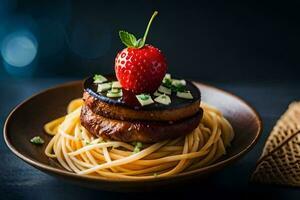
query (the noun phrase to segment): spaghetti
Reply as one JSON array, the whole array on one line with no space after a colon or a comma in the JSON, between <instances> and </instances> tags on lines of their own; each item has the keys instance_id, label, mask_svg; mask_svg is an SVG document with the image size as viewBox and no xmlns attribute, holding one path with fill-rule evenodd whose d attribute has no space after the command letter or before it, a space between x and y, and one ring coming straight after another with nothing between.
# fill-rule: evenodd
<instances>
[{"instance_id":1,"label":"spaghetti","mask_svg":"<svg viewBox=\"0 0 300 200\"><path fill-rule=\"evenodd\" d=\"M104 177L118 179L146 179L158 177L164 177L199 168L209 165L226 153L226 147L228 147L234 136L233 128L228 121L223 117L221 112L215 108L203 103L200 104L204 111L202 120L198 127L191 133L185 136L176 139L163 141L152 144L144 144L142 148L136 151L136 145L128 143L117 141L104 140L102 137L95 138L80 124L80 113L83 103L81 99L75 99L69 103L67 110L67 115L54 120L48 123L44 127L45 131L53 137L45 149L45 154L50 158L56 159L66 170L74 172L80 175L87 175Z\"/></svg>"}]
</instances>

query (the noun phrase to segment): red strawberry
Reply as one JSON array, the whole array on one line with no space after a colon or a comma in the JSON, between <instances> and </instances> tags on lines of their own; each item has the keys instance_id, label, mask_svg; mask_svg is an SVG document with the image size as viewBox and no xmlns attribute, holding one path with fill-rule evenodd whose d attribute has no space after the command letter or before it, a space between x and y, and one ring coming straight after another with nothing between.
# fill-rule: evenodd
<instances>
[{"instance_id":1,"label":"red strawberry","mask_svg":"<svg viewBox=\"0 0 300 200\"><path fill-rule=\"evenodd\" d=\"M167 66L165 57L160 50L150 45L145 45L145 41L152 21L157 14L155 11L147 27L144 37L138 40L136 40L135 36L129 33L124 31L120 31L119 34L122 41L128 48L123 49L116 57L115 62L115 70L117 78L120 83L124 89L131 91L138 94L141 93L151 93L155 91L160 85L165 74L167 70Z\"/></svg>"},{"instance_id":2,"label":"red strawberry","mask_svg":"<svg viewBox=\"0 0 300 200\"><path fill-rule=\"evenodd\" d=\"M155 91L159 87L166 72L167 68L166 62L164 57L160 50L150 45L147 45L139 49L137 48L125 48L117 55L115 63L115 69L117 78L120 83L124 89L129 90L135 93L150 93Z\"/></svg>"}]
</instances>

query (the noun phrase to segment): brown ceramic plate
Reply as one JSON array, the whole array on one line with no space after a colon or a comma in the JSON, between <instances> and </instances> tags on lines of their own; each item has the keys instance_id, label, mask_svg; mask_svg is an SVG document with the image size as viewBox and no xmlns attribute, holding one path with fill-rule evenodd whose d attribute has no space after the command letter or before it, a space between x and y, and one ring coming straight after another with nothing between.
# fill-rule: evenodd
<instances>
[{"instance_id":1,"label":"brown ceramic plate","mask_svg":"<svg viewBox=\"0 0 300 200\"><path fill-rule=\"evenodd\" d=\"M63 179L86 186L105 190L120 191L143 191L146 189L153 189L168 185L174 186L187 181L198 180L234 162L250 150L256 143L262 131L262 123L260 118L255 110L241 99L229 93L213 87L199 83L196 83L202 94L202 100L220 109L233 126L235 133L235 137L232 143L232 146L227 149L227 154L215 163L206 167L172 176L157 178L145 181L146 180L114 180L106 178L95 178L84 176L80 176L65 170L54 160L47 158L44 154L44 150L51 137L47 135L43 132L43 125L49 121L65 114L69 101L82 96L82 82L78 81L61 85L47 90L35 95L22 103L11 112L6 121L4 128L4 135L5 141L11 151L24 161L37 168L45 172ZM46 145L38 146L32 144L28 141L36 135L41 135L46 141Z\"/></svg>"}]
</instances>

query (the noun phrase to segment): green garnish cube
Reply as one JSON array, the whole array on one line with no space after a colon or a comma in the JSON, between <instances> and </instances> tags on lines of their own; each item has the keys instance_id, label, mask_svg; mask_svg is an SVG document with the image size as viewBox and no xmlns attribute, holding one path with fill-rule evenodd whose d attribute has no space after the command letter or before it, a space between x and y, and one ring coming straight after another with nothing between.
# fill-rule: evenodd
<instances>
[{"instance_id":1,"label":"green garnish cube","mask_svg":"<svg viewBox=\"0 0 300 200\"><path fill-rule=\"evenodd\" d=\"M96 83L97 84L106 82L107 80L105 77L99 74L95 74L97 75L94 75L93 79L95 84Z\"/></svg>"},{"instance_id":2,"label":"green garnish cube","mask_svg":"<svg viewBox=\"0 0 300 200\"><path fill-rule=\"evenodd\" d=\"M163 94L159 96L154 99L154 101L165 105L169 105L171 102L171 101L170 97L164 94Z\"/></svg>"},{"instance_id":3,"label":"green garnish cube","mask_svg":"<svg viewBox=\"0 0 300 200\"><path fill-rule=\"evenodd\" d=\"M171 75L169 74L165 74L164 79L163 77L162 85L169 88L171 87L172 83Z\"/></svg>"},{"instance_id":4,"label":"green garnish cube","mask_svg":"<svg viewBox=\"0 0 300 200\"><path fill-rule=\"evenodd\" d=\"M150 95L146 94L140 94L139 97L141 100L145 101L149 99L150 97Z\"/></svg>"},{"instance_id":5,"label":"green garnish cube","mask_svg":"<svg viewBox=\"0 0 300 200\"><path fill-rule=\"evenodd\" d=\"M156 90L153 94L155 96L160 96L162 94L160 93Z\"/></svg>"},{"instance_id":6,"label":"green garnish cube","mask_svg":"<svg viewBox=\"0 0 300 200\"><path fill-rule=\"evenodd\" d=\"M164 94L172 95L171 94L171 89L170 89L166 87L161 85L160 87L159 85L158 91Z\"/></svg>"},{"instance_id":7,"label":"green garnish cube","mask_svg":"<svg viewBox=\"0 0 300 200\"><path fill-rule=\"evenodd\" d=\"M186 81L182 79L182 80L173 79L172 81L172 85L176 87L182 86L186 86Z\"/></svg>"},{"instance_id":8,"label":"green garnish cube","mask_svg":"<svg viewBox=\"0 0 300 200\"><path fill-rule=\"evenodd\" d=\"M167 80L171 80L171 74L167 73L166 73L163 79L163 81Z\"/></svg>"},{"instance_id":9,"label":"green garnish cube","mask_svg":"<svg viewBox=\"0 0 300 200\"><path fill-rule=\"evenodd\" d=\"M39 145L42 144L44 144L44 140L39 136L37 136L33 137L30 141L31 143Z\"/></svg>"},{"instance_id":10,"label":"green garnish cube","mask_svg":"<svg viewBox=\"0 0 300 200\"><path fill-rule=\"evenodd\" d=\"M118 89L111 89L113 90L109 90L106 95L108 97L113 98L122 97L123 95L123 94L122 90Z\"/></svg>"},{"instance_id":11,"label":"green garnish cube","mask_svg":"<svg viewBox=\"0 0 300 200\"><path fill-rule=\"evenodd\" d=\"M179 91L175 94L180 98L189 99L193 99L193 97L190 91L179 92Z\"/></svg>"},{"instance_id":12,"label":"green garnish cube","mask_svg":"<svg viewBox=\"0 0 300 200\"><path fill-rule=\"evenodd\" d=\"M121 85L120 82L116 81L113 81L112 84L112 88L119 88L119 89L123 87Z\"/></svg>"},{"instance_id":13,"label":"green garnish cube","mask_svg":"<svg viewBox=\"0 0 300 200\"><path fill-rule=\"evenodd\" d=\"M103 92L108 90L111 89L112 84L110 83L100 83L102 84L98 84L97 91L98 92Z\"/></svg>"},{"instance_id":14,"label":"green garnish cube","mask_svg":"<svg viewBox=\"0 0 300 200\"><path fill-rule=\"evenodd\" d=\"M135 153L139 153L140 152L142 147L143 147L143 144L140 142L136 142L135 145L135 147L133 151L134 155Z\"/></svg>"},{"instance_id":15,"label":"green garnish cube","mask_svg":"<svg viewBox=\"0 0 300 200\"><path fill-rule=\"evenodd\" d=\"M120 91L121 90L117 88L113 88L109 91L112 93L119 93Z\"/></svg>"},{"instance_id":16,"label":"green garnish cube","mask_svg":"<svg viewBox=\"0 0 300 200\"><path fill-rule=\"evenodd\" d=\"M155 103L154 102L151 97L150 95L146 94L139 94L141 95L136 95L136 97L140 104L143 106L151 104Z\"/></svg>"}]
</instances>

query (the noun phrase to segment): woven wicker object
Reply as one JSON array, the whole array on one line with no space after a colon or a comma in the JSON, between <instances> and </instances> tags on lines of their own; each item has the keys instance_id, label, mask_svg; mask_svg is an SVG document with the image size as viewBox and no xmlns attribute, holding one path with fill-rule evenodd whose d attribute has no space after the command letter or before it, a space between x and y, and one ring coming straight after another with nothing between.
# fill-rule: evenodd
<instances>
[{"instance_id":1,"label":"woven wicker object","mask_svg":"<svg viewBox=\"0 0 300 200\"><path fill-rule=\"evenodd\" d=\"M271 183L285 185L300 186L300 119L300 102L291 103L288 109L281 117L276 124L267 140L261 156L258 162L255 170L252 176L252 180L257 182L266 183Z\"/></svg>"},{"instance_id":2,"label":"woven wicker object","mask_svg":"<svg viewBox=\"0 0 300 200\"><path fill-rule=\"evenodd\" d=\"M265 144L261 157L263 157L270 153L270 152L284 142L293 135L293 133L297 132L300 128L300 102L295 102L290 104L287 110L280 118L277 122L269 136Z\"/></svg>"},{"instance_id":3,"label":"woven wicker object","mask_svg":"<svg viewBox=\"0 0 300 200\"><path fill-rule=\"evenodd\" d=\"M253 172L252 180L257 181L263 183L272 183L276 184L296 186L300 186L300 135L298 131L297 134L295 134L285 142L271 152L260 160L254 173Z\"/></svg>"}]
</instances>

